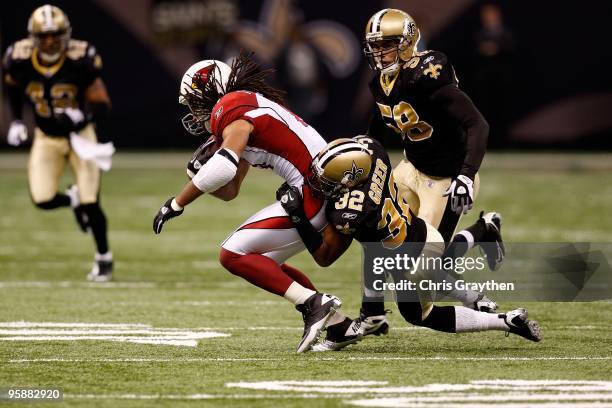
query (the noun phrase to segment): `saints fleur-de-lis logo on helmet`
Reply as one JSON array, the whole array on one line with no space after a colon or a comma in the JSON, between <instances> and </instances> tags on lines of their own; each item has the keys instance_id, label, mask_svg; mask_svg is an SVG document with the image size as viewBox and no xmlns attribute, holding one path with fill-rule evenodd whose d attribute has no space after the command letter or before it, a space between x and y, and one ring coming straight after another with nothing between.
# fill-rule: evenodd
<instances>
[{"instance_id":1,"label":"saints fleur-de-lis logo on helmet","mask_svg":"<svg viewBox=\"0 0 612 408\"><path fill-rule=\"evenodd\" d=\"M329 143L313 160L311 167L311 174L306 180L314 190L320 192L325 196L329 198L337 197L349 190L364 183L369 177L372 165L372 159L371 154L366 145L358 141L362 139L354 139L342 138Z\"/></svg>"},{"instance_id":2,"label":"saints fleur-de-lis logo on helmet","mask_svg":"<svg viewBox=\"0 0 612 408\"><path fill-rule=\"evenodd\" d=\"M347 185L353 185L357 184L357 183L363 174L365 169L361 168L357 167L357 166L353 160L351 167L351 169L344 172L343 182L344 180Z\"/></svg>"}]
</instances>

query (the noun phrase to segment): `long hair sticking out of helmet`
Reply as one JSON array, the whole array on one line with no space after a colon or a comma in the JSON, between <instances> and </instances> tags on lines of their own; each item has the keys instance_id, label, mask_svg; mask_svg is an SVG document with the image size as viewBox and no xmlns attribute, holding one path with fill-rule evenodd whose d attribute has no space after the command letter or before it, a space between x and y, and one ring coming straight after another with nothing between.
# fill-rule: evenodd
<instances>
[{"instance_id":1,"label":"long hair sticking out of helmet","mask_svg":"<svg viewBox=\"0 0 612 408\"><path fill-rule=\"evenodd\" d=\"M270 85L265 81L268 76L274 73L275 69L268 69L262 70L260 66L253 59L254 53L241 50L239 55L232 64L232 71L229 78L227 86L227 92L231 92L241 90L249 91L258 93L271 100L283 105L283 99L285 92L275 88Z\"/></svg>"},{"instance_id":2,"label":"long hair sticking out of helmet","mask_svg":"<svg viewBox=\"0 0 612 408\"><path fill-rule=\"evenodd\" d=\"M241 90L246 91L256 92L273 101L282 104L283 100L284 92L273 87L266 83L265 79L274 72L274 69L262 69L253 59L254 53L241 50L239 55L233 62L231 66L231 72L226 84L222 84L220 80L214 77L216 70L212 69L208 77L195 76L192 80L193 83L192 88L197 91L184 94L187 103L195 116L205 118L209 118L213 107L222 96L228 93Z\"/></svg>"}]
</instances>

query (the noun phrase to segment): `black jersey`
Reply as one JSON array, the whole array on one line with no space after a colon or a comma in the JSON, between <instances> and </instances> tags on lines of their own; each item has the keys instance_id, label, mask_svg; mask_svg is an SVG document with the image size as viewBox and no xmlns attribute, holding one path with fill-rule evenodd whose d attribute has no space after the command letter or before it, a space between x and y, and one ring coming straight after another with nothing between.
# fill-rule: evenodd
<instances>
[{"instance_id":1,"label":"black jersey","mask_svg":"<svg viewBox=\"0 0 612 408\"><path fill-rule=\"evenodd\" d=\"M85 110L84 103L84 91L100 74L102 63L101 59L94 47L88 42L70 39L65 53L56 64L47 67L40 64L31 39L23 39L12 44L7 50L3 59L4 73L8 75L26 95L33 107L36 125L45 133L51 136L68 136L71 131L78 131L88 123L82 123L76 126L65 120L59 120L54 113L54 109L70 107Z\"/></svg>"},{"instance_id":2,"label":"black jersey","mask_svg":"<svg viewBox=\"0 0 612 408\"><path fill-rule=\"evenodd\" d=\"M436 51L424 51L406 62L395 76L378 75L370 82L370 88L378 107L379 114L376 114L370 128L369 135L381 140L380 131L386 129L381 122L401 136L406 158L420 171L431 176L446 177L453 177L459 174L466 155L466 136L461 124L449 117L448 112L430 97L443 86L458 86L458 82L453 68L444 54Z\"/></svg>"},{"instance_id":3,"label":"black jersey","mask_svg":"<svg viewBox=\"0 0 612 408\"><path fill-rule=\"evenodd\" d=\"M335 201L329 200L326 207L326 218L340 233L351 236L361 242L382 242L385 247L396 248L404 242L424 242L426 237L426 228L424 222L412 214L407 205L398 196L398 190L392 175L392 165L387 153L379 142L366 137L356 137L355 140L367 146L372 155L372 168L367 182L350 190Z\"/></svg>"}]
</instances>

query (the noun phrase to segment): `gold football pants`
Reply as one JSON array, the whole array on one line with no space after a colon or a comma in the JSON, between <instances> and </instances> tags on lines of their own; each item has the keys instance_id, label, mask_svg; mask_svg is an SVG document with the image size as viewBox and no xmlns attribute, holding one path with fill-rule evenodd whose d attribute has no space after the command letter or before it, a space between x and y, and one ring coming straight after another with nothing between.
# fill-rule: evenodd
<instances>
[{"instance_id":1,"label":"gold football pants","mask_svg":"<svg viewBox=\"0 0 612 408\"><path fill-rule=\"evenodd\" d=\"M79 191L81 205L96 203L100 185L100 171L92 161L84 161L72 150L69 138L63 137L52 137L44 133L37 127L34 131L34 138L29 157L28 168L29 187L31 196L35 204L49 201L57 194L60 182L67 163L70 163ZM95 142L97 138L93 127L90 123L78 133L82 137Z\"/></svg>"},{"instance_id":2,"label":"gold football pants","mask_svg":"<svg viewBox=\"0 0 612 408\"><path fill-rule=\"evenodd\" d=\"M443 195L452 182L451 178L434 177L425 174L416 169L408 160L404 159L394 168L393 175L399 190L399 193L403 200L413 212L417 216L433 226L439 231L446 242L450 242L454 234L457 225L461 216L454 213L448 204L448 198ZM474 182L474 201L478 194L480 181L477 173Z\"/></svg>"}]
</instances>

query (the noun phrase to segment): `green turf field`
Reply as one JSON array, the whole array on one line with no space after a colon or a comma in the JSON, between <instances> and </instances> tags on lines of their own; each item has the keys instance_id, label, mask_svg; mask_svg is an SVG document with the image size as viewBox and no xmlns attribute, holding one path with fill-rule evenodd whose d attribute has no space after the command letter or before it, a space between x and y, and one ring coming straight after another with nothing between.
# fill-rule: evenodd
<instances>
[{"instance_id":1,"label":"green turf field","mask_svg":"<svg viewBox=\"0 0 612 408\"><path fill-rule=\"evenodd\" d=\"M185 181L184 165L190 153L160 154L118 153L114 170L104 176L102 202L109 220L110 240L116 261L115 281L107 284L91 284L84 281L94 254L91 238L78 232L71 211L41 212L29 203L24 155L0 155L0 387L61 387L65 393L64 406L273 406L422 406L426 407L455 406L612 406L612 303L531 303L526 306L544 327L544 342L536 344L501 333L451 335L408 326L390 303L392 328L388 337L368 339L339 353L296 355L294 351L301 334L301 316L283 299L265 293L223 270L216 261L220 242L244 219L272 201L280 179L259 169L248 175L239 197L229 204L206 196L190 206L182 217L168 223L159 237L152 233L152 218L166 198L177 193ZM504 214L504 239L515 242L572 241L612 242L612 219L608 213L612 199L612 155L527 155L491 154L481 173L482 186L476 209L494 209ZM356 245L331 268L318 268L305 253L290 262L307 273L320 289L342 297L344 311L354 316L360 304L360 256ZM500 306L506 311L520 305L506 302ZM463 221L467 225L476 217L474 212Z\"/></svg>"}]
</instances>

